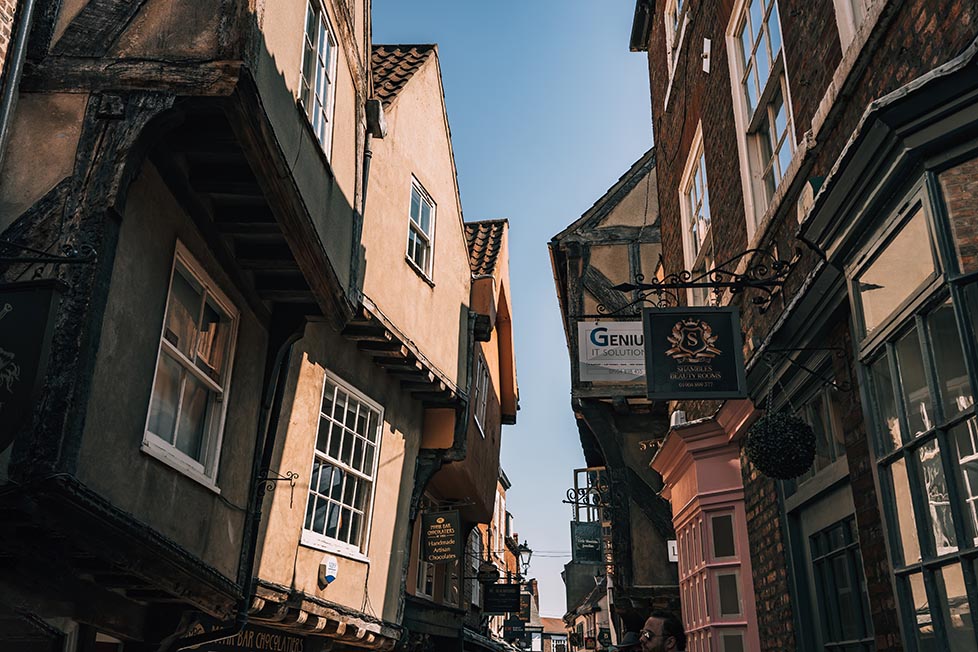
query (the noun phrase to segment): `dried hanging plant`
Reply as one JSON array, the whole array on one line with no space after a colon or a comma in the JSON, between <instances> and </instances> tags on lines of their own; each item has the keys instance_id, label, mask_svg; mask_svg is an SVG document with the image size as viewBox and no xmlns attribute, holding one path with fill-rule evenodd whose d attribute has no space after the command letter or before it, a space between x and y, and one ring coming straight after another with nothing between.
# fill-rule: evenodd
<instances>
[{"instance_id":1,"label":"dried hanging plant","mask_svg":"<svg viewBox=\"0 0 978 652\"><path fill-rule=\"evenodd\" d=\"M748 458L763 474L771 478L786 480L798 477L810 469L814 461L816 445L814 432L810 425L795 415L782 411L777 411L762 416L753 426L747 434L744 450Z\"/></svg>"}]
</instances>

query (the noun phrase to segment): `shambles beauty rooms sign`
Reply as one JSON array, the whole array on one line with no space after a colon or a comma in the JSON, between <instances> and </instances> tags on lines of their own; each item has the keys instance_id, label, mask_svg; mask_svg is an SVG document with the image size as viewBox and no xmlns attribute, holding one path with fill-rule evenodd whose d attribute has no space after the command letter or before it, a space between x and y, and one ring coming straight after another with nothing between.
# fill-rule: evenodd
<instances>
[{"instance_id":1,"label":"shambles beauty rooms sign","mask_svg":"<svg viewBox=\"0 0 978 652\"><path fill-rule=\"evenodd\" d=\"M443 512L427 513L422 514L422 538L424 546L423 555L424 561L431 563L438 563L453 562L460 559L459 514L457 510Z\"/></svg>"},{"instance_id":2,"label":"shambles beauty rooms sign","mask_svg":"<svg viewBox=\"0 0 978 652\"><path fill-rule=\"evenodd\" d=\"M688 308L646 308L643 312L646 345L645 356L647 375L648 397L653 400L742 398L746 396L745 377L739 315L737 308L692 307Z\"/></svg>"},{"instance_id":3,"label":"shambles beauty rooms sign","mask_svg":"<svg viewBox=\"0 0 978 652\"><path fill-rule=\"evenodd\" d=\"M642 382L645 376L644 349L644 336L641 323L637 321L578 321L578 344L580 381L631 382Z\"/></svg>"}]
</instances>

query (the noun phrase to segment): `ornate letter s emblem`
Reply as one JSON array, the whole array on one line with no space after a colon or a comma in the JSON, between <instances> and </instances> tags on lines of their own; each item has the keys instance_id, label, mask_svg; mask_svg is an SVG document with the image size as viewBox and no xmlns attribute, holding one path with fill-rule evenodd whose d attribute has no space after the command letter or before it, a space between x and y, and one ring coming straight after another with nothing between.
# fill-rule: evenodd
<instances>
[{"instance_id":1,"label":"ornate letter s emblem","mask_svg":"<svg viewBox=\"0 0 978 652\"><path fill-rule=\"evenodd\" d=\"M697 363L708 362L722 351L715 346L718 336L714 335L709 325L704 321L691 318L686 318L676 323L667 339L672 348L668 349L665 353L680 362L691 363Z\"/></svg>"}]
</instances>

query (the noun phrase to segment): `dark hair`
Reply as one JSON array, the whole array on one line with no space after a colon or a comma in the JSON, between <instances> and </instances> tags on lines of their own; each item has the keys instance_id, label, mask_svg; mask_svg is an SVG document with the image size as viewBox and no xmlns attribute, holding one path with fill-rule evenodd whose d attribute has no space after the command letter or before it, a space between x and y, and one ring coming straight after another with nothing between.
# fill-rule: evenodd
<instances>
[{"instance_id":1,"label":"dark hair","mask_svg":"<svg viewBox=\"0 0 978 652\"><path fill-rule=\"evenodd\" d=\"M686 635L681 622L677 616L670 611L656 609L649 616L663 621L663 628L662 635L676 638L678 648L682 650L686 649Z\"/></svg>"}]
</instances>

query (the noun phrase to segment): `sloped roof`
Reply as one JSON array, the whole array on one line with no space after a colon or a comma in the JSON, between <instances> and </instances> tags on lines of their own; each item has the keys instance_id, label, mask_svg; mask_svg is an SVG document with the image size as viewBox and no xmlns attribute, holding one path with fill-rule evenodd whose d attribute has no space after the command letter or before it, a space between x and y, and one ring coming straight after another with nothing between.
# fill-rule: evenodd
<instances>
[{"instance_id":1,"label":"sloped roof","mask_svg":"<svg viewBox=\"0 0 978 652\"><path fill-rule=\"evenodd\" d=\"M436 44L409 44L405 45L373 45L371 58L374 89L374 96L382 101L385 106L390 104L410 79L427 60L436 49Z\"/></svg>"},{"instance_id":2,"label":"sloped roof","mask_svg":"<svg viewBox=\"0 0 978 652\"><path fill-rule=\"evenodd\" d=\"M566 628L564 622L561 618L541 617L544 633L558 634L562 634L566 633Z\"/></svg>"},{"instance_id":3,"label":"sloped roof","mask_svg":"<svg viewBox=\"0 0 978 652\"><path fill-rule=\"evenodd\" d=\"M637 160L630 167L584 214L559 233L553 237L551 241L558 241L577 230L595 226L613 210L638 184L650 174L655 165L655 147L648 150Z\"/></svg>"},{"instance_id":4,"label":"sloped roof","mask_svg":"<svg viewBox=\"0 0 978 652\"><path fill-rule=\"evenodd\" d=\"M503 219L465 223L465 230L468 246L470 267L473 274L478 275L490 275L494 273L498 257L502 247L502 237L509 220Z\"/></svg>"}]
</instances>

